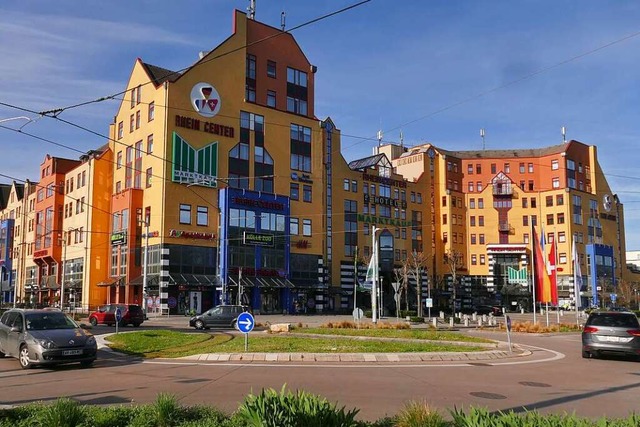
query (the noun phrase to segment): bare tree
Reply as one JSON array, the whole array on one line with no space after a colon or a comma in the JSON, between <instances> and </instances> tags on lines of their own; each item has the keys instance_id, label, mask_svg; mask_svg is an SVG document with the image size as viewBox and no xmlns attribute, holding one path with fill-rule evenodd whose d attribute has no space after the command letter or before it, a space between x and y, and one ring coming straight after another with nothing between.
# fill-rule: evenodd
<instances>
[{"instance_id":1,"label":"bare tree","mask_svg":"<svg viewBox=\"0 0 640 427\"><path fill-rule=\"evenodd\" d=\"M453 288L451 305L452 309L452 315L455 316L455 306L457 285L458 275L458 270L462 268L463 260L463 255L460 251L453 249L449 249L445 254L445 262L447 263L452 279L452 288Z\"/></svg>"},{"instance_id":2,"label":"bare tree","mask_svg":"<svg viewBox=\"0 0 640 427\"><path fill-rule=\"evenodd\" d=\"M397 316L399 316L400 304L401 299L404 292L406 310L409 311L408 292L408 266L406 262L403 262L400 267L394 268L394 276L397 283L399 283L399 288L398 290L399 294L396 306Z\"/></svg>"},{"instance_id":3,"label":"bare tree","mask_svg":"<svg viewBox=\"0 0 640 427\"><path fill-rule=\"evenodd\" d=\"M633 305L634 289L630 282L623 279L619 279L617 283L616 288L618 295L618 305L625 306L630 308L634 306Z\"/></svg>"},{"instance_id":4,"label":"bare tree","mask_svg":"<svg viewBox=\"0 0 640 427\"><path fill-rule=\"evenodd\" d=\"M428 263L430 259L429 255L423 252L419 252L413 251L410 255L407 261L409 274L414 280L416 284L417 308L417 317L423 317L422 296L422 272L428 272Z\"/></svg>"}]
</instances>

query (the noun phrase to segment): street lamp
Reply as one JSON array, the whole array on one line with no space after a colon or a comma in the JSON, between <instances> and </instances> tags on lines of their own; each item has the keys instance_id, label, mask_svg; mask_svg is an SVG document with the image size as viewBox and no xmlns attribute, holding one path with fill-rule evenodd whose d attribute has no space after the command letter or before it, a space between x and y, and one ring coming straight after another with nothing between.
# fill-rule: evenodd
<instances>
[{"instance_id":1,"label":"street lamp","mask_svg":"<svg viewBox=\"0 0 640 427\"><path fill-rule=\"evenodd\" d=\"M146 217L145 219L140 221L140 225L145 226L145 232L142 236L145 240L145 245L143 253L143 276L142 303L142 307L145 319L147 319L147 299L148 295L147 282L148 251L149 243L149 222L150 218Z\"/></svg>"}]
</instances>

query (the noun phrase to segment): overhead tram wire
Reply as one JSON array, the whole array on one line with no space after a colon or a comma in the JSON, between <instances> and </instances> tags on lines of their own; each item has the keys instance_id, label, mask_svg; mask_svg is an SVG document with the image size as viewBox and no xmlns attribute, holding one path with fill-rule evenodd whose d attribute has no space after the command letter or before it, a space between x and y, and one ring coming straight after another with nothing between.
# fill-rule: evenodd
<instances>
[{"instance_id":1,"label":"overhead tram wire","mask_svg":"<svg viewBox=\"0 0 640 427\"><path fill-rule=\"evenodd\" d=\"M255 45L285 34L289 34L294 31L315 23L343 13L356 8L370 2L372 0L363 0L335 11L310 20L284 31L279 32L228 51L218 54L207 59L199 61L195 64L173 72L168 76L180 75L194 66L204 64ZM125 94L128 90L124 90L111 95L101 97L93 100L82 102L65 107L42 111L38 113L43 116L56 117L67 110L105 101L115 98L117 96ZM144 86L153 83L150 81L140 86Z\"/></svg>"}]
</instances>

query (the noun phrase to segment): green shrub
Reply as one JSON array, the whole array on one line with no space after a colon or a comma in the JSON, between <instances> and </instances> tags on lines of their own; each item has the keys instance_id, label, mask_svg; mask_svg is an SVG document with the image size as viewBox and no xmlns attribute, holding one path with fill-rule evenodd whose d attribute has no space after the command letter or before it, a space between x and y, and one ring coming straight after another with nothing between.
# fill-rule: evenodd
<instances>
[{"instance_id":1,"label":"green shrub","mask_svg":"<svg viewBox=\"0 0 640 427\"><path fill-rule=\"evenodd\" d=\"M48 427L76 427L84 424L85 418L85 407L80 405L75 401L65 397L56 400L53 404L44 406L39 415L37 424Z\"/></svg>"},{"instance_id":2,"label":"green shrub","mask_svg":"<svg viewBox=\"0 0 640 427\"><path fill-rule=\"evenodd\" d=\"M360 410L356 409L346 412L344 407L340 408L321 397L299 390L294 393L285 390L285 385L280 392L270 389L263 389L259 395L249 394L238 410L239 417L244 420L247 426L260 427L349 427L358 425L354 418Z\"/></svg>"},{"instance_id":3,"label":"green shrub","mask_svg":"<svg viewBox=\"0 0 640 427\"><path fill-rule=\"evenodd\" d=\"M418 323L424 323L424 318L422 317L415 316L411 316L410 319L411 322Z\"/></svg>"},{"instance_id":4,"label":"green shrub","mask_svg":"<svg viewBox=\"0 0 640 427\"><path fill-rule=\"evenodd\" d=\"M432 408L425 402L420 403L416 402L409 402L401 411L396 418L395 427L443 427L447 425L442 415L436 410Z\"/></svg>"},{"instance_id":5,"label":"green shrub","mask_svg":"<svg viewBox=\"0 0 640 427\"><path fill-rule=\"evenodd\" d=\"M413 317L417 316L417 311L415 310L400 310L399 313L400 317L405 318L408 316L409 317Z\"/></svg>"},{"instance_id":6,"label":"green shrub","mask_svg":"<svg viewBox=\"0 0 640 427\"><path fill-rule=\"evenodd\" d=\"M372 318L372 310L365 310L364 312L364 316L368 318Z\"/></svg>"},{"instance_id":7,"label":"green shrub","mask_svg":"<svg viewBox=\"0 0 640 427\"><path fill-rule=\"evenodd\" d=\"M87 424L93 427L102 427L125 426L130 425L132 419L135 416L137 407L117 406L104 407L90 406L86 406L87 414Z\"/></svg>"}]
</instances>

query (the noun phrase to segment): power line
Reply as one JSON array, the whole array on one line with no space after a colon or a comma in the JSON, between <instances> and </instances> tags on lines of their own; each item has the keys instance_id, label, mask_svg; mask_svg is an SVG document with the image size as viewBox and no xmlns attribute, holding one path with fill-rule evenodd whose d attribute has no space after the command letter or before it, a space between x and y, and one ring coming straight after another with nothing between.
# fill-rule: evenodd
<instances>
[{"instance_id":1,"label":"power line","mask_svg":"<svg viewBox=\"0 0 640 427\"><path fill-rule=\"evenodd\" d=\"M255 45L285 34L289 34L294 31L317 22L327 19L363 5L372 0L364 0L359 2L310 20L289 29L285 31L281 31L260 39L211 57L200 61L193 65L181 69L177 71L173 71L168 77L179 76L184 72L198 65L204 64ZM112 95L101 97L94 100L74 104L66 107L43 111L37 114L42 115L57 117L63 112L67 110L111 99L117 96L125 94L128 90L124 90ZM151 84L153 82L149 81L143 85Z\"/></svg>"}]
</instances>

